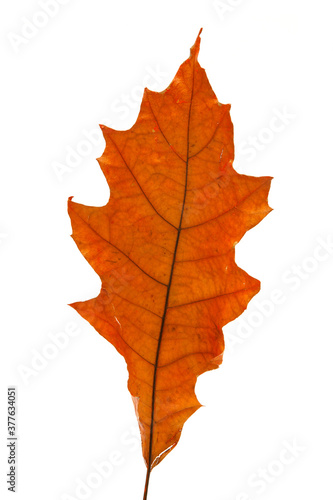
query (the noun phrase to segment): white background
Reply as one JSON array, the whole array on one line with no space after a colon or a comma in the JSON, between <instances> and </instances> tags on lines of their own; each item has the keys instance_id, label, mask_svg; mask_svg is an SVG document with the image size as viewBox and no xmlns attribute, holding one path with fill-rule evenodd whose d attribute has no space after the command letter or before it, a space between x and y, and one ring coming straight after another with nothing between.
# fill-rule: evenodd
<instances>
[{"instance_id":1,"label":"white background","mask_svg":"<svg viewBox=\"0 0 333 500\"><path fill-rule=\"evenodd\" d=\"M131 399L126 387L127 373L123 358L67 304L97 296L101 281L81 255L70 236L71 228L66 206L68 196L81 203L103 205L109 197L108 187L95 159L105 148L100 134L99 144L87 143L85 133L96 129L101 122L123 130L135 123L144 82L153 90L163 90L170 82L203 26L200 60L221 103L230 103L235 130L236 166L239 173L274 176L269 202L275 210L243 238L236 250L237 264L262 282L262 289L243 316L225 328L227 348L221 369L200 376L196 395L204 406L185 425L179 445L152 473L149 500L183 499L238 500L281 500L332 498L332 380L333 374L332 287L333 249L325 244L332 236L332 16L330 1L280 0L227 0L218 2L199 0L62 1L52 14L45 14L40 1L1 2L1 208L0 212L1 310L0 474L1 498L14 498L6 489L6 386L15 384L18 391L18 471L17 500L53 500L94 499L141 500L146 472L136 434L136 423ZM115 467L106 479L96 475L95 465L111 458ZM66 165L66 155L73 150L83 151L61 176L58 164ZM57 348L50 335L59 333L65 348ZM271 120L280 113L285 115L284 121ZM295 445L294 455L284 450ZM66 334L72 326L75 336Z\"/></svg>"}]
</instances>

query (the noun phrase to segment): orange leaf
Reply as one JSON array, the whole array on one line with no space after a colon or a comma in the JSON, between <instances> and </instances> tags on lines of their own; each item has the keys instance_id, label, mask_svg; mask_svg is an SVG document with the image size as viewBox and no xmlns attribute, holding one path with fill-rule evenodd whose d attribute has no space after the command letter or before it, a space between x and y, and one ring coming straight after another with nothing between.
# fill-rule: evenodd
<instances>
[{"instance_id":1,"label":"orange leaf","mask_svg":"<svg viewBox=\"0 0 333 500\"><path fill-rule=\"evenodd\" d=\"M177 444L185 421L201 406L194 393L197 376L220 365L224 348L222 327L242 313L251 298L259 291L260 283L237 266L234 259L234 248L245 232L260 222L270 211L267 200L271 178L239 175L232 168L234 155L233 128L229 112L230 106L219 103L198 60L201 30L188 58L180 67L170 86L161 93L145 90L138 119L130 130L118 131L101 126L107 146L99 162L111 191L109 202L104 207L91 207L68 201L75 243L102 280L102 288L97 298L71 305L125 357L129 374L128 387L132 396L140 428L144 458L148 468L145 492L146 499L150 472Z\"/></svg>"}]
</instances>

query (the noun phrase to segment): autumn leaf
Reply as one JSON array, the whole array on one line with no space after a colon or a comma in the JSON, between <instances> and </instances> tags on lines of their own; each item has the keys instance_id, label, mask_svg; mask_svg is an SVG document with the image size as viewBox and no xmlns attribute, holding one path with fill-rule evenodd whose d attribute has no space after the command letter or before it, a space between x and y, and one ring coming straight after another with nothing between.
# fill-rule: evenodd
<instances>
[{"instance_id":1,"label":"autumn leaf","mask_svg":"<svg viewBox=\"0 0 333 500\"><path fill-rule=\"evenodd\" d=\"M270 211L267 201L271 178L240 175L231 167L234 158L233 127L230 117L230 106L219 103L197 58L200 44L200 32L188 58L180 67L170 86L164 92L155 92L145 89L138 119L131 129L121 132L101 125L106 143L105 152L98 160L111 191L109 202L103 207L87 206L68 200L75 244L102 280L101 292L96 298L71 305L84 318L125 357L129 373L128 388L132 396L141 434L143 454L148 469L144 496L146 500L150 472L177 444L185 421L201 406L195 394L197 376L221 365L224 346L222 327L242 313L250 300L259 290L261 284L236 265L234 247L246 232L260 222Z\"/></svg>"}]
</instances>

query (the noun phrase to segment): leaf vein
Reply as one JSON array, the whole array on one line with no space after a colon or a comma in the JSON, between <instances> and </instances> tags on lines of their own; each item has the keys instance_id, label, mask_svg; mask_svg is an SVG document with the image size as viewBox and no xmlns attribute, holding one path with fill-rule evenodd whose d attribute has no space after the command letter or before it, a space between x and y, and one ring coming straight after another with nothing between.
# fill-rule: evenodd
<instances>
[{"instance_id":1,"label":"leaf vein","mask_svg":"<svg viewBox=\"0 0 333 500\"><path fill-rule=\"evenodd\" d=\"M104 241L114 248L120 253L123 255L131 262L142 272L150 278L156 282L166 287L167 285L164 283L158 280L149 274L145 271L134 261L123 251L120 249L115 245L105 238L97 231L84 219L76 212L77 216L96 234Z\"/></svg>"},{"instance_id":2,"label":"leaf vein","mask_svg":"<svg viewBox=\"0 0 333 500\"><path fill-rule=\"evenodd\" d=\"M173 224L166 219L159 213L146 194L138 180L129 166L121 152L113 139L109 133L108 136L116 149L119 155L122 159L125 165L129 171L136 182L138 186L142 192L145 198L151 206L158 216L175 229L178 229Z\"/></svg>"},{"instance_id":3,"label":"leaf vein","mask_svg":"<svg viewBox=\"0 0 333 500\"><path fill-rule=\"evenodd\" d=\"M265 185L271 181L265 181L264 183L259 186L249 194L247 195L242 199L238 201L237 202L234 206L222 213L212 218L201 223L196 224L191 226L183 227L182 230L185 230L190 229L204 225L217 219L229 213L233 210L236 209L241 210L237 207L240 205L244 202L263 187Z\"/></svg>"},{"instance_id":4,"label":"leaf vein","mask_svg":"<svg viewBox=\"0 0 333 500\"><path fill-rule=\"evenodd\" d=\"M169 309L178 308L176 307L181 307L197 303L215 299L225 296L237 294L238 292L242 292L256 288L254 286L252 287L244 288L230 292L219 294L215 296L206 298L200 299L186 303L174 305L175 306L169 306Z\"/></svg>"}]
</instances>

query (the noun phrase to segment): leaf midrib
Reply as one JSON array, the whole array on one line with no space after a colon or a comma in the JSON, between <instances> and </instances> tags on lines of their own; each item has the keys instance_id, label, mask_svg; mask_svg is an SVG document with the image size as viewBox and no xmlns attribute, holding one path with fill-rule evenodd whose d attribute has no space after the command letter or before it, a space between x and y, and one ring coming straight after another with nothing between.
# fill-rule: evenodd
<instances>
[{"instance_id":1,"label":"leaf midrib","mask_svg":"<svg viewBox=\"0 0 333 500\"><path fill-rule=\"evenodd\" d=\"M154 426L155 400L156 386L158 363L162 338L165 320L167 311L173 275L180 235L182 228L182 223L186 199L188 174L189 152L189 138L191 114L193 96L194 84L194 74L195 58L192 64L192 85L190 103L188 116L187 139L187 149L186 160L185 177L184 194L179 224L177 231L177 236L174 249L172 265L171 265L169 281L167 287L164 311L163 313L159 335L155 361L153 381L152 398L151 427L150 425L149 451L148 460L147 468L148 467L146 480L144 500L146 500L147 496L148 486L152 463L152 449Z\"/></svg>"}]
</instances>

